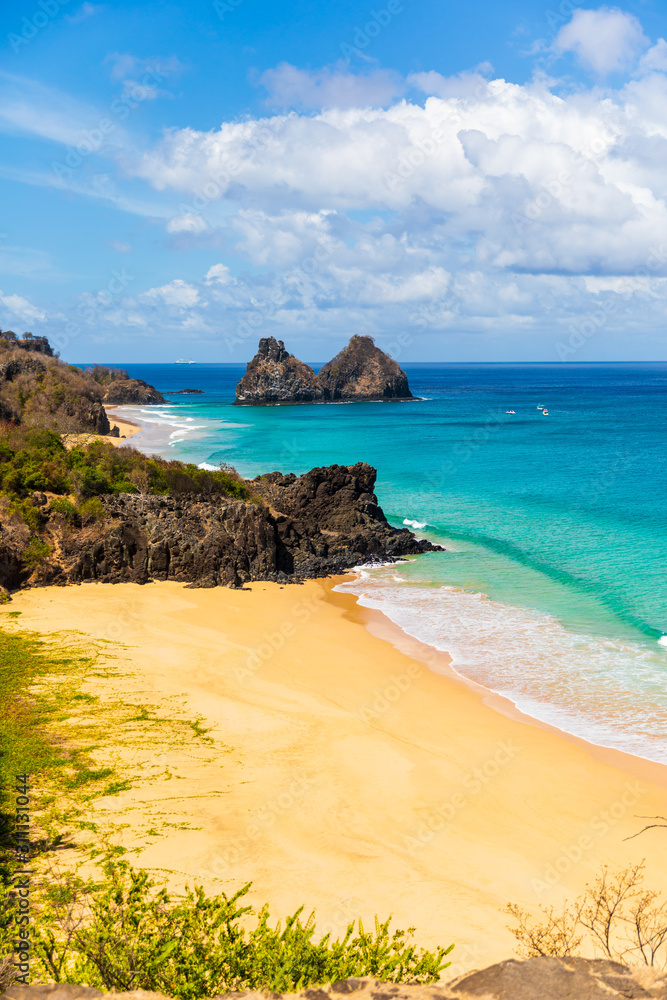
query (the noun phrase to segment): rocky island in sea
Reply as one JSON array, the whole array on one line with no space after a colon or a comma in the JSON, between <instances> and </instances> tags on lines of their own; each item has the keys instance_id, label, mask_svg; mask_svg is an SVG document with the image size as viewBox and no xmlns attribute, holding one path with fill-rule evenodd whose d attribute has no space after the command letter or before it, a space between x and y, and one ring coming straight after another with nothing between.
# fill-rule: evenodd
<instances>
[{"instance_id":1,"label":"rocky island in sea","mask_svg":"<svg viewBox=\"0 0 667 1000\"><path fill-rule=\"evenodd\" d=\"M322 402L400 400L413 399L406 374L392 358L375 345L372 337L355 335L344 348L316 374L310 366L296 358L286 350L283 342L272 337L260 339L257 354L248 364L246 373L237 385L235 405L268 405Z\"/></svg>"}]
</instances>

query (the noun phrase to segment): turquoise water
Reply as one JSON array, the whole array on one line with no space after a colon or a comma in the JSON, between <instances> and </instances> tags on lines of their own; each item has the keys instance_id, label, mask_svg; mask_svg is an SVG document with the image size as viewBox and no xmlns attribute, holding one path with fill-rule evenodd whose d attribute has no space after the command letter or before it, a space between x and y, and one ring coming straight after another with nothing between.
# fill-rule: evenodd
<instances>
[{"instance_id":1,"label":"turquoise water","mask_svg":"<svg viewBox=\"0 0 667 1000\"><path fill-rule=\"evenodd\" d=\"M231 462L246 476L277 469L299 473L317 465L366 461L378 468L377 494L388 518L397 526L407 522L448 549L392 567L364 569L350 589L367 605L380 608L409 633L452 654L457 671L511 698L524 711L598 743L667 762L667 646L660 641L667 630L667 538L664 508L667 480L667 364L592 365L446 365L406 366L413 392L425 398L414 402L238 408L230 406L243 366L130 365L131 372L164 390L196 385L207 393L200 397L175 397L177 404L135 412L161 431L158 450L197 463Z\"/></svg>"}]
</instances>

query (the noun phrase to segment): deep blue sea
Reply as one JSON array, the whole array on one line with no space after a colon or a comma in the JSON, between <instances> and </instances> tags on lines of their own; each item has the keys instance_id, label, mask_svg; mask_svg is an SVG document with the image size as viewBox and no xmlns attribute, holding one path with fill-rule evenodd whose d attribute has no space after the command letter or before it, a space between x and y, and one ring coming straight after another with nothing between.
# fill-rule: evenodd
<instances>
[{"instance_id":1,"label":"deep blue sea","mask_svg":"<svg viewBox=\"0 0 667 1000\"><path fill-rule=\"evenodd\" d=\"M318 465L367 461L378 469L377 493L386 515L396 525L409 524L447 549L390 567L363 569L357 582L345 586L367 605L380 609L410 634L451 653L457 671L512 699L525 712L592 741L667 763L667 604L667 363L565 365L457 364L405 365L412 391L423 399L412 402L238 408L231 405L244 365L122 365L163 391L191 387L203 388L205 396L175 397L173 405L134 409L135 418L152 424L151 448L176 458L206 464L231 463L245 476L278 469L300 473Z\"/></svg>"}]
</instances>

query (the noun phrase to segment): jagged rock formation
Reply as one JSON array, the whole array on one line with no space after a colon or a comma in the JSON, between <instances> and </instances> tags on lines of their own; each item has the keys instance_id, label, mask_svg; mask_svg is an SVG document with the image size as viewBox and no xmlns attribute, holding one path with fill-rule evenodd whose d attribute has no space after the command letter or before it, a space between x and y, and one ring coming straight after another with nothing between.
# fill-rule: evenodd
<instances>
[{"instance_id":1,"label":"jagged rock formation","mask_svg":"<svg viewBox=\"0 0 667 1000\"><path fill-rule=\"evenodd\" d=\"M127 404L142 405L149 405L164 404L166 401L163 395L151 385L140 379L123 378L115 380L109 383L103 397L104 405L123 405Z\"/></svg>"},{"instance_id":2,"label":"jagged rock formation","mask_svg":"<svg viewBox=\"0 0 667 1000\"><path fill-rule=\"evenodd\" d=\"M45 373L46 368L42 361L36 358L26 357L13 357L12 359L0 364L0 381L13 381L17 375L24 374L28 374L41 375Z\"/></svg>"},{"instance_id":3,"label":"jagged rock formation","mask_svg":"<svg viewBox=\"0 0 667 1000\"><path fill-rule=\"evenodd\" d=\"M375 470L362 462L354 466L321 468L300 477L273 473L248 483L253 492L267 502L249 502L226 496L146 496L127 494L99 497L107 514L102 522L73 532L60 514L51 510L45 494L34 494L33 501L40 509L43 525L40 537L50 545L51 553L35 570L26 569L20 559L24 540L4 535L0 541L0 584L10 589L25 586L73 583L85 581L144 583L151 579L184 581L201 588L222 585L240 586L251 580L287 581L339 573L370 559L389 560L438 548L418 539L408 530L391 528L374 497Z\"/></svg>"},{"instance_id":4,"label":"jagged rock formation","mask_svg":"<svg viewBox=\"0 0 667 1000\"><path fill-rule=\"evenodd\" d=\"M280 403L299 403L320 401L323 395L321 385L313 369L287 352L282 341L271 337L260 339L257 355L248 363L246 373L237 385L235 405L264 405Z\"/></svg>"},{"instance_id":5,"label":"jagged rock formation","mask_svg":"<svg viewBox=\"0 0 667 1000\"><path fill-rule=\"evenodd\" d=\"M535 958L523 962L512 960L500 963L482 971L466 974L448 983L442 981L426 985L383 982L370 978L350 978L320 987L313 986L292 995L257 991L236 992L219 995L212 1000L337 1000L345 996L353 1000L615 1000L634 998L644 1000L667 1000L667 975L655 969L631 969L617 962L576 958ZM13 985L3 996L10 1000L96 1000L101 997L128 1000L163 1000L161 994L138 990L115 994L105 994L90 987L58 983L49 985Z\"/></svg>"},{"instance_id":6,"label":"jagged rock formation","mask_svg":"<svg viewBox=\"0 0 667 1000\"><path fill-rule=\"evenodd\" d=\"M241 405L263 405L286 403L413 399L406 375L394 360L376 346L370 336L355 336L344 349L316 375L309 366L293 357L285 350L283 342L270 338L261 338L257 355L248 363L246 375L238 382L235 403Z\"/></svg>"},{"instance_id":7,"label":"jagged rock formation","mask_svg":"<svg viewBox=\"0 0 667 1000\"><path fill-rule=\"evenodd\" d=\"M320 369L318 376L326 401L344 400L366 400L409 399L414 398L409 388L407 376L395 361L375 345L372 337L354 335L346 347L329 362Z\"/></svg>"}]
</instances>

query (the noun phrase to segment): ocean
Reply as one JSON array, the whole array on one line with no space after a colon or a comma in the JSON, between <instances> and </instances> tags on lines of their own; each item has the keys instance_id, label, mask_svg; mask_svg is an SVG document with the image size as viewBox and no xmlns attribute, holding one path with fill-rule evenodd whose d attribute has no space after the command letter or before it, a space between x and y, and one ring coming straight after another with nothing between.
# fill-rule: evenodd
<instances>
[{"instance_id":1,"label":"ocean","mask_svg":"<svg viewBox=\"0 0 667 1000\"><path fill-rule=\"evenodd\" d=\"M390 566L360 568L358 579L339 588L358 595L361 604L380 610L409 634L452 655L456 671L511 699L523 712L597 744L667 763L667 740L667 363L611 364L405 364L413 394L424 398L409 402L238 408L231 405L245 365L121 365L163 391L191 387L204 389L203 396L175 396L168 406L135 408L135 417L151 423L153 448L162 454L199 464L232 463L245 477L274 470L301 473L315 466L365 461L378 468L377 495L388 519L444 546L446 550Z\"/></svg>"}]
</instances>

